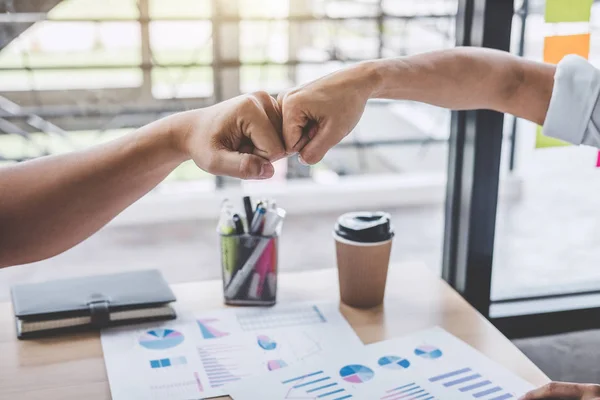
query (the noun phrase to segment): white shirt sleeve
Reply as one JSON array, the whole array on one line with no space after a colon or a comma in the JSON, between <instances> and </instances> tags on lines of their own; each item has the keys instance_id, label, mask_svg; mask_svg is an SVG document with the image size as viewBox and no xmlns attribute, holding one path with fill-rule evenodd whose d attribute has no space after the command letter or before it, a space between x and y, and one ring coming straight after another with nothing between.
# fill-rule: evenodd
<instances>
[{"instance_id":1,"label":"white shirt sleeve","mask_svg":"<svg viewBox=\"0 0 600 400\"><path fill-rule=\"evenodd\" d=\"M583 144L600 148L600 106L598 101L600 93L600 72L585 59L575 55L567 55L557 66L554 81L554 85L551 100L543 128L543 135L556 138L577 145Z\"/></svg>"}]
</instances>

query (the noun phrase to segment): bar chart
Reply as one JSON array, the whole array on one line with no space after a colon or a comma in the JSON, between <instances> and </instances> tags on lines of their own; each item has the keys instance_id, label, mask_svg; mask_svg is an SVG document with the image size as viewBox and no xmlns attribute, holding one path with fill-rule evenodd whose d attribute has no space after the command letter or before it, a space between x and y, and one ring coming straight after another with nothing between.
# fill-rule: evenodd
<instances>
[{"instance_id":1,"label":"bar chart","mask_svg":"<svg viewBox=\"0 0 600 400\"><path fill-rule=\"evenodd\" d=\"M416 383L412 382L413 383L406 384L387 390L385 394L379 399L381 400L433 400L436 398L432 395L425 389Z\"/></svg>"},{"instance_id":2,"label":"bar chart","mask_svg":"<svg viewBox=\"0 0 600 400\"><path fill-rule=\"evenodd\" d=\"M491 380L487 379L481 374L470 368L466 367L429 378L429 382L438 384L449 390L455 390L476 399L491 400L504 400L513 398L514 395L505 390L500 386L493 383Z\"/></svg>"},{"instance_id":3,"label":"bar chart","mask_svg":"<svg viewBox=\"0 0 600 400\"><path fill-rule=\"evenodd\" d=\"M243 364L243 358L238 357L239 354L244 354L246 350L245 346L224 343L222 344L214 344L198 347L198 352L204 370L209 381L210 387L217 388L232 382L242 379L250 374L246 365Z\"/></svg>"},{"instance_id":4,"label":"bar chart","mask_svg":"<svg viewBox=\"0 0 600 400\"><path fill-rule=\"evenodd\" d=\"M180 357L175 357L159 359L155 360L149 360L151 369L166 368L176 366L186 365L187 361L186 357L182 356L178 356Z\"/></svg>"},{"instance_id":5,"label":"bar chart","mask_svg":"<svg viewBox=\"0 0 600 400\"><path fill-rule=\"evenodd\" d=\"M289 387L284 399L314 399L337 400L343 400L353 398L351 394L334 379L323 371L321 370L290 378L280 383Z\"/></svg>"}]
</instances>

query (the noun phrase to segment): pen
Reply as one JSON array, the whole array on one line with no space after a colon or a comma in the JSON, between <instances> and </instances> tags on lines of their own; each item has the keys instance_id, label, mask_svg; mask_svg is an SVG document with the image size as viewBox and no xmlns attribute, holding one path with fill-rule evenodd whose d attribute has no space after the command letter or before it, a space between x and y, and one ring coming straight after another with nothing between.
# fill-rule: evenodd
<instances>
[{"instance_id":1,"label":"pen","mask_svg":"<svg viewBox=\"0 0 600 400\"><path fill-rule=\"evenodd\" d=\"M253 214L251 198L249 196L245 196L243 197L243 201L246 217L246 219L248 231L250 231L250 227L253 219Z\"/></svg>"},{"instance_id":2,"label":"pen","mask_svg":"<svg viewBox=\"0 0 600 400\"><path fill-rule=\"evenodd\" d=\"M261 199L256 205L256 207L254 213L256 213L257 212L259 208L263 207L263 202Z\"/></svg>"},{"instance_id":3,"label":"pen","mask_svg":"<svg viewBox=\"0 0 600 400\"><path fill-rule=\"evenodd\" d=\"M249 233L254 234L259 233L262 222L266 212L266 211L265 207L259 206L254 214L254 218L253 218Z\"/></svg>"},{"instance_id":4,"label":"pen","mask_svg":"<svg viewBox=\"0 0 600 400\"><path fill-rule=\"evenodd\" d=\"M235 226L236 232L239 235L244 234L244 227L241 219L239 215L237 213L233 215L232 220Z\"/></svg>"}]
</instances>

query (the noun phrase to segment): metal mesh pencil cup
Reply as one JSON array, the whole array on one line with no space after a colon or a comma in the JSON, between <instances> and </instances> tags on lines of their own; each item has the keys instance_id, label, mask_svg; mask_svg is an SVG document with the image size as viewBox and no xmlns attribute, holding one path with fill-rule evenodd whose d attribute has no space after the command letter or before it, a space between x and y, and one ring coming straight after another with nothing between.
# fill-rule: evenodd
<instances>
[{"instance_id":1,"label":"metal mesh pencil cup","mask_svg":"<svg viewBox=\"0 0 600 400\"><path fill-rule=\"evenodd\" d=\"M222 276L225 303L233 305L255 305L259 306L272 305L276 303L278 258L278 236L263 236L244 234L229 235L221 234L220 240Z\"/></svg>"}]
</instances>

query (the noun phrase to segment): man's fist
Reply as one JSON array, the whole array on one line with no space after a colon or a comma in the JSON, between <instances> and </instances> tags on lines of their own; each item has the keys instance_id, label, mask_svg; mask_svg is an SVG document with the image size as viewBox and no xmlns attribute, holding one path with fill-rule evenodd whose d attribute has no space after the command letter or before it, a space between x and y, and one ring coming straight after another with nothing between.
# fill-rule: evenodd
<instances>
[{"instance_id":1,"label":"man's fist","mask_svg":"<svg viewBox=\"0 0 600 400\"><path fill-rule=\"evenodd\" d=\"M293 89L278 96L278 101L282 111L283 121L283 137L288 155L299 152L301 161L308 164L318 163L330 149L338 143L355 128L364 111L366 103L372 93L376 77L369 70L367 64L358 64L349 68L338 71L303 86Z\"/></svg>"},{"instance_id":2,"label":"man's fist","mask_svg":"<svg viewBox=\"0 0 600 400\"><path fill-rule=\"evenodd\" d=\"M272 162L285 157L285 150L281 138L281 115L277 101L265 92L257 92L252 94L239 96L207 108L189 111L175 115L171 129L178 139L178 147L190 157L202 169L212 174L230 176L246 179L269 179L274 173Z\"/></svg>"}]
</instances>

